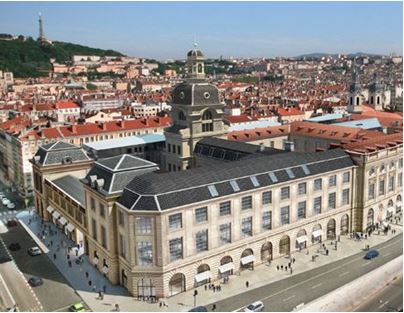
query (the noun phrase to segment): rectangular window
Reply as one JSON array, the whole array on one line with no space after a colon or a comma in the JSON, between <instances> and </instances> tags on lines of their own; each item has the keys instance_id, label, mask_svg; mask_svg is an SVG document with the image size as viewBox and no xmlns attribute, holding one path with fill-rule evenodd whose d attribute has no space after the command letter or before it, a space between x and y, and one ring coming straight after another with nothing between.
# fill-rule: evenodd
<instances>
[{"instance_id":1,"label":"rectangular window","mask_svg":"<svg viewBox=\"0 0 404 313\"><path fill-rule=\"evenodd\" d=\"M282 187L281 190L281 200L289 199L290 197L290 187Z\"/></svg>"},{"instance_id":2,"label":"rectangular window","mask_svg":"<svg viewBox=\"0 0 404 313\"><path fill-rule=\"evenodd\" d=\"M398 182L397 183L398 187L402 187L403 186L402 173L398 173Z\"/></svg>"},{"instance_id":3,"label":"rectangular window","mask_svg":"<svg viewBox=\"0 0 404 313\"><path fill-rule=\"evenodd\" d=\"M334 192L335 193L330 193L328 196L328 208L331 209L335 209L336 207L336 193Z\"/></svg>"},{"instance_id":4,"label":"rectangular window","mask_svg":"<svg viewBox=\"0 0 404 313\"><path fill-rule=\"evenodd\" d=\"M135 221L136 225L136 233L141 234L151 234L152 232L152 218L150 217L136 217Z\"/></svg>"},{"instance_id":5,"label":"rectangular window","mask_svg":"<svg viewBox=\"0 0 404 313\"><path fill-rule=\"evenodd\" d=\"M384 195L385 193L385 183L384 179L383 179L379 181L379 195Z\"/></svg>"},{"instance_id":6,"label":"rectangular window","mask_svg":"<svg viewBox=\"0 0 404 313\"><path fill-rule=\"evenodd\" d=\"M90 205L92 210L95 211L96 209L95 199L91 197L90 200Z\"/></svg>"},{"instance_id":7,"label":"rectangular window","mask_svg":"<svg viewBox=\"0 0 404 313\"><path fill-rule=\"evenodd\" d=\"M314 198L314 205L313 203L314 214L320 214L321 212L322 197L318 197Z\"/></svg>"},{"instance_id":8,"label":"rectangular window","mask_svg":"<svg viewBox=\"0 0 404 313\"><path fill-rule=\"evenodd\" d=\"M281 213L281 225L284 225L289 224L289 206L284 206L286 207L282 207L280 211Z\"/></svg>"},{"instance_id":9,"label":"rectangular window","mask_svg":"<svg viewBox=\"0 0 404 313\"><path fill-rule=\"evenodd\" d=\"M169 229L173 230L174 229L181 229L182 227L182 213L178 213L169 216Z\"/></svg>"},{"instance_id":10,"label":"rectangular window","mask_svg":"<svg viewBox=\"0 0 404 313\"><path fill-rule=\"evenodd\" d=\"M374 199L375 197L375 183L371 182L373 183L369 183L368 190L368 198L370 199Z\"/></svg>"},{"instance_id":11,"label":"rectangular window","mask_svg":"<svg viewBox=\"0 0 404 313\"><path fill-rule=\"evenodd\" d=\"M400 158L398 164L398 166L401 170L403 167L403 158Z\"/></svg>"},{"instance_id":12,"label":"rectangular window","mask_svg":"<svg viewBox=\"0 0 404 313\"><path fill-rule=\"evenodd\" d=\"M247 237L252 236L252 217L247 217L242 219L241 231L241 235L243 239L244 238Z\"/></svg>"},{"instance_id":13,"label":"rectangular window","mask_svg":"<svg viewBox=\"0 0 404 313\"><path fill-rule=\"evenodd\" d=\"M272 212L270 211L266 211L268 212L263 212L262 219L262 229L265 230L271 230L272 228Z\"/></svg>"},{"instance_id":14,"label":"rectangular window","mask_svg":"<svg viewBox=\"0 0 404 313\"><path fill-rule=\"evenodd\" d=\"M203 230L196 233L196 251L198 252L207 251L208 249L208 230Z\"/></svg>"},{"instance_id":15,"label":"rectangular window","mask_svg":"<svg viewBox=\"0 0 404 313\"><path fill-rule=\"evenodd\" d=\"M314 189L315 191L322 190L322 180L321 178L319 179L314 180Z\"/></svg>"},{"instance_id":16,"label":"rectangular window","mask_svg":"<svg viewBox=\"0 0 404 313\"><path fill-rule=\"evenodd\" d=\"M105 227L101 225L101 245L105 248L107 248L107 236Z\"/></svg>"},{"instance_id":17,"label":"rectangular window","mask_svg":"<svg viewBox=\"0 0 404 313\"><path fill-rule=\"evenodd\" d=\"M336 175L333 175L329 177L329 187L333 187L336 186L336 179L337 179Z\"/></svg>"},{"instance_id":18,"label":"rectangular window","mask_svg":"<svg viewBox=\"0 0 404 313\"><path fill-rule=\"evenodd\" d=\"M306 217L306 201L300 201L302 202L298 202L298 209L297 216L298 220L301 219L307 218Z\"/></svg>"},{"instance_id":19,"label":"rectangular window","mask_svg":"<svg viewBox=\"0 0 404 313\"><path fill-rule=\"evenodd\" d=\"M270 191L266 191L268 192L263 192L262 195L262 204L265 205L272 203L272 192Z\"/></svg>"},{"instance_id":20,"label":"rectangular window","mask_svg":"<svg viewBox=\"0 0 404 313\"><path fill-rule=\"evenodd\" d=\"M221 216L230 215L231 213L231 202L229 201L224 202L220 203L219 207L220 215Z\"/></svg>"},{"instance_id":21,"label":"rectangular window","mask_svg":"<svg viewBox=\"0 0 404 313\"><path fill-rule=\"evenodd\" d=\"M169 241L170 260L173 261L184 258L183 257L183 241L182 236L181 238L177 238Z\"/></svg>"},{"instance_id":22,"label":"rectangular window","mask_svg":"<svg viewBox=\"0 0 404 313\"><path fill-rule=\"evenodd\" d=\"M344 172L343 175L343 183L347 183L350 182L350 172Z\"/></svg>"},{"instance_id":23,"label":"rectangular window","mask_svg":"<svg viewBox=\"0 0 404 313\"><path fill-rule=\"evenodd\" d=\"M390 176L389 175L389 179L388 190L389 192L394 190L394 183L395 179L394 175Z\"/></svg>"},{"instance_id":24,"label":"rectangular window","mask_svg":"<svg viewBox=\"0 0 404 313\"><path fill-rule=\"evenodd\" d=\"M299 183L298 186L298 194L301 195L306 194L307 190L307 185L304 181L304 183Z\"/></svg>"},{"instance_id":25,"label":"rectangular window","mask_svg":"<svg viewBox=\"0 0 404 313\"><path fill-rule=\"evenodd\" d=\"M215 197L219 195L217 190L215 186L214 185L210 185L209 184L208 189L212 197Z\"/></svg>"},{"instance_id":26,"label":"rectangular window","mask_svg":"<svg viewBox=\"0 0 404 313\"><path fill-rule=\"evenodd\" d=\"M237 181L233 180L229 182L231 183L230 184L233 190L233 191L238 192L236 191L240 191L240 187L238 185Z\"/></svg>"},{"instance_id":27,"label":"rectangular window","mask_svg":"<svg viewBox=\"0 0 404 313\"><path fill-rule=\"evenodd\" d=\"M103 218L105 218L105 213L106 215L105 211L105 207L101 202L99 205L100 212L100 216Z\"/></svg>"},{"instance_id":28,"label":"rectangular window","mask_svg":"<svg viewBox=\"0 0 404 313\"><path fill-rule=\"evenodd\" d=\"M260 185L256 176L251 176L250 179L254 187L259 187Z\"/></svg>"},{"instance_id":29,"label":"rectangular window","mask_svg":"<svg viewBox=\"0 0 404 313\"><path fill-rule=\"evenodd\" d=\"M93 237L96 241L97 239L97 224L95 219L93 217L92 219L92 225Z\"/></svg>"},{"instance_id":30,"label":"rectangular window","mask_svg":"<svg viewBox=\"0 0 404 313\"><path fill-rule=\"evenodd\" d=\"M251 209L252 207L252 196L245 196L247 197L242 197L241 202L241 209L244 210Z\"/></svg>"},{"instance_id":31,"label":"rectangular window","mask_svg":"<svg viewBox=\"0 0 404 313\"><path fill-rule=\"evenodd\" d=\"M220 245L231 243L231 223L227 223L219 226L220 240Z\"/></svg>"},{"instance_id":32,"label":"rectangular window","mask_svg":"<svg viewBox=\"0 0 404 313\"><path fill-rule=\"evenodd\" d=\"M119 211L118 214L118 223L120 226L124 226L124 216L123 212Z\"/></svg>"},{"instance_id":33,"label":"rectangular window","mask_svg":"<svg viewBox=\"0 0 404 313\"><path fill-rule=\"evenodd\" d=\"M141 266L151 266L153 263L153 251L152 242L146 241L139 241L141 242L137 242L137 264Z\"/></svg>"},{"instance_id":34,"label":"rectangular window","mask_svg":"<svg viewBox=\"0 0 404 313\"><path fill-rule=\"evenodd\" d=\"M350 190L348 187L346 190L345 188L342 192L342 205L346 205L349 204L349 196Z\"/></svg>"},{"instance_id":35,"label":"rectangular window","mask_svg":"<svg viewBox=\"0 0 404 313\"><path fill-rule=\"evenodd\" d=\"M208 209L207 207L203 207L195 210L195 220L197 224L206 222L208 219Z\"/></svg>"},{"instance_id":36,"label":"rectangular window","mask_svg":"<svg viewBox=\"0 0 404 313\"><path fill-rule=\"evenodd\" d=\"M123 257L126 257L126 246L124 238L120 233L119 238L120 255Z\"/></svg>"}]
</instances>

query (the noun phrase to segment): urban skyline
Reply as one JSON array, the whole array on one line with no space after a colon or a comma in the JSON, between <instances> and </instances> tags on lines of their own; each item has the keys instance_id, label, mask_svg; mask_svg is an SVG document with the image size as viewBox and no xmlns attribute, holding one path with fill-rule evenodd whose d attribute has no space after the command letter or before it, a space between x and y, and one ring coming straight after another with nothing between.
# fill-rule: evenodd
<instances>
[{"instance_id":1,"label":"urban skyline","mask_svg":"<svg viewBox=\"0 0 404 313\"><path fill-rule=\"evenodd\" d=\"M176 59L183 58L182 52L191 47L195 38L208 57L266 57L285 56L289 57L313 53L352 53L361 52L388 55L392 53L402 54L402 2L317 2L313 3L293 2L280 3L276 2L233 3L223 2L154 2L150 3L140 2L101 3L61 2L56 3L42 2L2 2L0 6L0 26L3 33L38 37L37 19L38 12L42 12L46 37L52 40L69 42L107 49L114 49L128 55L147 57L159 59Z\"/></svg>"}]
</instances>

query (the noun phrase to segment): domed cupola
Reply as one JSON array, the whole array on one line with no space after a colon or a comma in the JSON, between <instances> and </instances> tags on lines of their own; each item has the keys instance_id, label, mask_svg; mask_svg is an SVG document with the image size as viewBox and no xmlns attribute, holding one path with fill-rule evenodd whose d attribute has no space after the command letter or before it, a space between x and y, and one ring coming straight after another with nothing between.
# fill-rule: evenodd
<instances>
[{"instance_id":1,"label":"domed cupola","mask_svg":"<svg viewBox=\"0 0 404 313\"><path fill-rule=\"evenodd\" d=\"M189 80L201 80L205 79L204 64L204 56L202 52L198 49L197 50L197 45L198 44L194 43L194 49L190 50L187 54L187 76Z\"/></svg>"},{"instance_id":2,"label":"domed cupola","mask_svg":"<svg viewBox=\"0 0 404 313\"><path fill-rule=\"evenodd\" d=\"M203 82L205 83L197 82L199 83L186 82L176 86L173 91L172 94L173 103L182 105L197 106L201 106L220 105L219 94L217 87L209 83Z\"/></svg>"}]
</instances>

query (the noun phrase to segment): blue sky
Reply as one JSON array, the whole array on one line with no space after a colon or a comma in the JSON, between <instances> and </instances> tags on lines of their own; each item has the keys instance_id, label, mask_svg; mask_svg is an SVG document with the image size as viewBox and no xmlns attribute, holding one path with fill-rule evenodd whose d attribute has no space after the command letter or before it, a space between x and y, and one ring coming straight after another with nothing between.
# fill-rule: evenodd
<instances>
[{"instance_id":1,"label":"blue sky","mask_svg":"<svg viewBox=\"0 0 404 313\"><path fill-rule=\"evenodd\" d=\"M183 58L187 50L192 47L195 34L200 47L208 57L248 56L255 57L293 56L306 53L319 52L337 53L362 52L390 54L392 51L402 55L403 37L403 11L401 2L380 2L0 2L0 32L5 33L29 35L36 38L38 34L38 12L42 12L44 20L45 34L49 39L77 43L95 47L115 49L129 55L162 59L171 58Z\"/></svg>"}]
</instances>

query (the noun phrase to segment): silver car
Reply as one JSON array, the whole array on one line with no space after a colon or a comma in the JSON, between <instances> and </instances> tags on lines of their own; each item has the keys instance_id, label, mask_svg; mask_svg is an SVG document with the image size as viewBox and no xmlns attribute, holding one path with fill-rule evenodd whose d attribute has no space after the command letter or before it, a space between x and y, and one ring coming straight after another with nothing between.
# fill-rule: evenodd
<instances>
[{"instance_id":1,"label":"silver car","mask_svg":"<svg viewBox=\"0 0 404 313\"><path fill-rule=\"evenodd\" d=\"M256 301L249 305L245 308L244 307L244 312L259 312L263 310L264 309L264 305L262 301Z\"/></svg>"},{"instance_id":2,"label":"silver car","mask_svg":"<svg viewBox=\"0 0 404 313\"><path fill-rule=\"evenodd\" d=\"M32 256L37 256L42 254L42 252L39 247L35 246L37 247L32 247L28 249L28 254Z\"/></svg>"}]
</instances>

